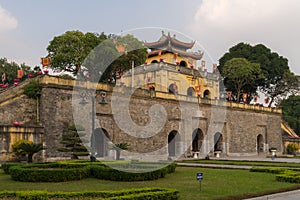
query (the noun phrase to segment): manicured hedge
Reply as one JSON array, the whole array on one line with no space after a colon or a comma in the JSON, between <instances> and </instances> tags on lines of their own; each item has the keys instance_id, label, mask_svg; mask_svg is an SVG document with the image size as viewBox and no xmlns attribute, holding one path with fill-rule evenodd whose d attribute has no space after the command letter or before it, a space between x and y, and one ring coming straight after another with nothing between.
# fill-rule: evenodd
<instances>
[{"instance_id":1,"label":"manicured hedge","mask_svg":"<svg viewBox=\"0 0 300 200\"><path fill-rule=\"evenodd\" d=\"M300 173L298 169L296 170L292 169L276 168L253 168L249 170L252 172L261 172L277 174L276 176L276 180L282 182L296 183L300 183Z\"/></svg>"},{"instance_id":2,"label":"manicured hedge","mask_svg":"<svg viewBox=\"0 0 300 200\"><path fill-rule=\"evenodd\" d=\"M37 200L60 199L82 199L99 198L109 200L142 200L146 199L161 200L178 200L178 191L174 189L152 188L142 188L140 189L135 189L115 191L102 191L80 192L60 192L50 193L46 191L27 191L9 192L5 191L0 193L0 198L17 198L23 200Z\"/></svg>"},{"instance_id":3,"label":"manicured hedge","mask_svg":"<svg viewBox=\"0 0 300 200\"><path fill-rule=\"evenodd\" d=\"M276 175L276 180L282 182L298 183L300 183L300 174L299 172L295 172L289 171L283 174Z\"/></svg>"},{"instance_id":4,"label":"manicured hedge","mask_svg":"<svg viewBox=\"0 0 300 200\"><path fill-rule=\"evenodd\" d=\"M282 168L252 168L251 167L250 172L260 172L271 173L275 174L286 173L284 172L288 169Z\"/></svg>"},{"instance_id":5,"label":"manicured hedge","mask_svg":"<svg viewBox=\"0 0 300 200\"><path fill-rule=\"evenodd\" d=\"M160 166L163 166L156 163L142 163L136 164L129 166L126 162L123 167L119 162L120 169L125 169L130 171L124 171L111 168L99 162L82 162L84 163L76 162L72 163L66 162L57 162L58 163L22 164L5 164L4 168L6 172L10 174L13 180L17 181L30 182L62 182L76 180L80 180L89 177L94 177L99 179L117 181L140 181L153 180L165 177L169 173L174 173L176 166L175 162L163 167Z\"/></svg>"},{"instance_id":6,"label":"manicured hedge","mask_svg":"<svg viewBox=\"0 0 300 200\"><path fill-rule=\"evenodd\" d=\"M16 181L29 182L62 182L76 180L80 180L86 178L90 176L90 172L89 168L85 167L75 168L45 168L29 167L17 166L13 166L9 168L9 174L11 175L12 179Z\"/></svg>"},{"instance_id":7,"label":"manicured hedge","mask_svg":"<svg viewBox=\"0 0 300 200\"><path fill-rule=\"evenodd\" d=\"M153 171L149 171L134 173L131 171L128 172L124 171L120 171L116 169L106 167L102 166L95 166L91 167L91 173L93 177L100 179L116 181L139 181L154 180L156 179L165 177L167 173L172 173L175 171L176 165L177 164L173 163L167 166Z\"/></svg>"}]
</instances>

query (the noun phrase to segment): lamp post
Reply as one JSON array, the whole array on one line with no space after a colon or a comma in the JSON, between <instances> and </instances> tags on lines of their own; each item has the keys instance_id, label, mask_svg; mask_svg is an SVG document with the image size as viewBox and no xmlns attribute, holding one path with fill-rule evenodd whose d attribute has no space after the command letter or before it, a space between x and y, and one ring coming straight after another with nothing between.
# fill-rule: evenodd
<instances>
[{"instance_id":1,"label":"lamp post","mask_svg":"<svg viewBox=\"0 0 300 200\"><path fill-rule=\"evenodd\" d=\"M86 100L87 96L89 96L91 97L92 107L92 113L91 111L92 116L91 129L92 127L91 134L91 152L90 161L92 162L96 161L95 154L96 156L95 141L95 95L93 94L87 94L87 92L84 92L80 94L81 98L82 98L80 102L78 103L80 104L84 106L84 105L88 104L88 101ZM106 94L105 92L101 92L101 94L102 100L98 103L101 104L107 104L106 99L105 101Z\"/></svg>"}]
</instances>

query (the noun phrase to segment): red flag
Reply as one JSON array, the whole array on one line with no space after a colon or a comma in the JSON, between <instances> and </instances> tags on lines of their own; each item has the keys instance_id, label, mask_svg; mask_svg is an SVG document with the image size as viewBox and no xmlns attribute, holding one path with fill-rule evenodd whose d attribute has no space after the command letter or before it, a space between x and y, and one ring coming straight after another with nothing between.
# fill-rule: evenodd
<instances>
[{"instance_id":1,"label":"red flag","mask_svg":"<svg viewBox=\"0 0 300 200\"><path fill-rule=\"evenodd\" d=\"M17 78L20 79L23 77L24 73L24 71L22 70L17 70Z\"/></svg>"},{"instance_id":2,"label":"red flag","mask_svg":"<svg viewBox=\"0 0 300 200\"><path fill-rule=\"evenodd\" d=\"M43 67L51 66L50 65L50 58L48 57L44 58L41 58L41 63Z\"/></svg>"}]
</instances>

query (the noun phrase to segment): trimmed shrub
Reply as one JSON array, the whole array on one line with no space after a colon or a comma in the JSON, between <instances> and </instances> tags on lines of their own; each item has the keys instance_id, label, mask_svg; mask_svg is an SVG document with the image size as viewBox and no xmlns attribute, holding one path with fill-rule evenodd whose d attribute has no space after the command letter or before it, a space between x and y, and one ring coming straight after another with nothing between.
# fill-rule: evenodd
<instances>
[{"instance_id":1,"label":"trimmed shrub","mask_svg":"<svg viewBox=\"0 0 300 200\"><path fill-rule=\"evenodd\" d=\"M1 166L1 167L3 170L5 174L9 174L9 168L13 166L17 166L22 164L19 163L3 163Z\"/></svg>"},{"instance_id":2,"label":"trimmed shrub","mask_svg":"<svg viewBox=\"0 0 300 200\"><path fill-rule=\"evenodd\" d=\"M99 179L115 181L138 181L155 180L159 178L162 178L166 176L166 174L171 173L175 171L176 165L177 164L173 163L163 168L152 171L141 172L139 173L135 173L128 171L129 172L124 171L120 171L115 169L102 166L95 166L91 167L92 173L91 171L92 176Z\"/></svg>"},{"instance_id":3,"label":"trimmed shrub","mask_svg":"<svg viewBox=\"0 0 300 200\"><path fill-rule=\"evenodd\" d=\"M37 200L58 199L71 199L69 198L78 199L95 198L108 199L112 200L113 199L141 200L148 199L158 200L162 199L167 200L178 200L178 191L174 189L154 188L142 188L138 189L134 189L115 191L101 191L79 192L56 192L52 193L45 191L27 191L9 192L3 191L5 192L0 192L0 198L16 198L24 200Z\"/></svg>"},{"instance_id":4,"label":"trimmed shrub","mask_svg":"<svg viewBox=\"0 0 300 200\"><path fill-rule=\"evenodd\" d=\"M62 182L76 180L81 180L81 179L89 177L90 173L89 169L87 167L75 168L71 168L67 169L63 168L45 168L29 167L17 166L14 166L10 167L9 172L13 180L17 181L28 182Z\"/></svg>"},{"instance_id":5,"label":"trimmed shrub","mask_svg":"<svg viewBox=\"0 0 300 200\"><path fill-rule=\"evenodd\" d=\"M288 154L292 154L293 155L297 153L295 152L299 150L299 146L295 143L289 143L287 146L287 152Z\"/></svg>"},{"instance_id":6,"label":"trimmed shrub","mask_svg":"<svg viewBox=\"0 0 300 200\"><path fill-rule=\"evenodd\" d=\"M263 172L267 173L278 174L284 173L288 170L287 169L281 168L252 168L251 167L250 172Z\"/></svg>"}]
</instances>

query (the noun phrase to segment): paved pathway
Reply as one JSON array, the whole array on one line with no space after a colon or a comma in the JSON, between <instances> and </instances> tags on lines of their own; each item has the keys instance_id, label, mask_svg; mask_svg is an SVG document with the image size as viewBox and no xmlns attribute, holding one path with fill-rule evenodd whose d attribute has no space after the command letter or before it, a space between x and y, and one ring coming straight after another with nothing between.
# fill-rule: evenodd
<instances>
[{"instance_id":1,"label":"paved pathway","mask_svg":"<svg viewBox=\"0 0 300 200\"><path fill-rule=\"evenodd\" d=\"M295 191L286 192L275 194L263 196L255 198L247 199L250 200L299 200L300 198L300 190L293 190Z\"/></svg>"}]
</instances>

